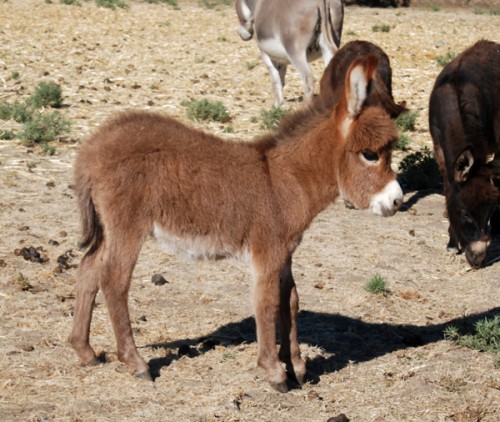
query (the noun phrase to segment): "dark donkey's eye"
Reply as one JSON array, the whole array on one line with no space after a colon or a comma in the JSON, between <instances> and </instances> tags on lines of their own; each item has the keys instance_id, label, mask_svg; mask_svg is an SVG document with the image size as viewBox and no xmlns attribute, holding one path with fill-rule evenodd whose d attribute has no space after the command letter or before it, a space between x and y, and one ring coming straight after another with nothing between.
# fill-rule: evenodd
<instances>
[{"instance_id":1,"label":"dark donkey's eye","mask_svg":"<svg viewBox=\"0 0 500 422\"><path fill-rule=\"evenodd\" d=\"M472 224L474 223L474 219L472 217L465 209L461 209L460 212L460 217L463 224Z\"/></svg>"},{"instance_id":2,"label":"dark donkey's eye","mask_svg":"<svg viewBox=\"0 0 500 422\"><path fill-rule=\"evenodd\" d=\"M366 150L362 151L362 153L363 157L368 161L375 162L379 160L379 154L373 151L369 150Z\"/></svg>"}]
</instances>

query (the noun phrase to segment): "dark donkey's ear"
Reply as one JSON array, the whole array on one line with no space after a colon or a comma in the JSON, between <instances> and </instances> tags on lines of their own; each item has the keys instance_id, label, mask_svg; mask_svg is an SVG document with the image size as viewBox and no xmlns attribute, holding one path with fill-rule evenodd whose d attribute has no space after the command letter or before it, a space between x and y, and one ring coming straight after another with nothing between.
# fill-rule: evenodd
<instances>
[{"instance_id":1,"label":"dark donkey's ear","mask_svg":"<svg viewBox=\"0 0 500 422\"><path fill-rule=\"evenodd\" d=\"M461 183L465 182L467 180L470 170L472 167L474 162L474 158L470 149L465 149L459 156L456 160L454 166L454 178L456 182Z\"/></svg>"},{"instance_id":2,"label":"dark donkey's ear","mask_svg":"<svg viewBox=\"0 0 500 422\"><path fill-rule=\"evenodd\" d=\"M493 184L498 188L500 188L500 159L497 158L487 163L487 167L491 174L490 180L492 184Z\"/></svg>"}]
</instances>

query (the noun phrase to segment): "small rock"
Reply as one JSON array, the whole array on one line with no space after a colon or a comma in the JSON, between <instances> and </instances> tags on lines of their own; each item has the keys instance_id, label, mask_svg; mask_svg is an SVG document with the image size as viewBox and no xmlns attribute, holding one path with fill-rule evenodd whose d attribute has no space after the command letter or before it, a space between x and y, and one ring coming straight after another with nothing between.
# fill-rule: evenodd
<instances>
[{"instance_id":1,"label":"small rock","mask_svg":"<svg viewBox=\"0 0 500 422\"><path fill-rule=\"evenodd\" d=\"M328 422L349 422L349 418L347 418L345 414L342 413L337 416L329 418L327 421Z\"/></svg>"},{"instance_id":2,"label":"small rock","mask_svg":"<svg viewBox=\"0 0 500 422\"><path fill-rule=\"evenodd\" d=\"M310 390L307 394L307 399L309 400L313 400L320 399L320 397L318 393L314 390Z\"/></svg>"},{"instance_id":3,"label":"small rock","mask_svg":"<svg viewBox=\"0 0 500 422\"><path fill-rule=\"evenodd\" d=\"M169 282L160 274L156 274L152 276L152 283L159 286L162 285L166 284Z\"/></svg>"},{"instance_id":4,"label":"small rock","mask_svg":"<svg viewBox=\"0 0 500 422\"><path fill-rule=\"evenodd\" d=\"M35 350L34 346L30 344L23 344L20 346L21 350L22 350L26 352L30 352Z\"/></svg>"}]
</instances>

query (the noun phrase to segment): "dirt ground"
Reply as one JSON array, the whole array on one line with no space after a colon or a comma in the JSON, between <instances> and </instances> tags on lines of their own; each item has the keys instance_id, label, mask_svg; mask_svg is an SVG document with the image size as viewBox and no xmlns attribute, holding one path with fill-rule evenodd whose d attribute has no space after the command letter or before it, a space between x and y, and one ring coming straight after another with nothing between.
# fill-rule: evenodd
<instances>
[{"instance_id":1,"label":"dirt ground","mask_svg":"<svg viewBox=\"0 0 500 422\"><path fill-rule=\"evenodd\" d=\"M134 274L130 302L135 338L143 357L150 362L156 380L150 383L133 378L116 358L114 339L101 295L94 311L91 339L97 351L107 351L107 364L83 369L65 340L71 328L76 267L82 254L76 247L80 232L72 182L72 165L80 143L111 114L131 107L165 112L187 121L183 100L204 98L223 101L233 118L229 124L209 123L196 125L229 138L251 139L261 134L259 113L273 104L269 78L253 41L245 43L237 37L235 12L229 5L210 10L194 1L178 1L179 8L129 0L129 9L107 10L85 1L81 7L34 0L0 0L0 101L23 101L41 81L54 81L62 85L65 107L62 112L72 123L71 132L57 143L55 155L45 155L39 147L28 148L17 141L0 141L0 420L5 421L323 421L343 413L352 421L500 421L500 371L493 355L459 347L443 338L443 330L448 324L469 328L477 319L500 313L499 262L477 271L470 270L463 256L450 255L445 249L447 228L443 196L438 192L406 192L404 209L392 218L380 218L366 211L352 211L337 202L316 218L293 259L301 303L299 334L302 350L308 361L308 379L303 387L282 395L270 388L256 368L256 344L250 297L252 280L246 266L235 262L184 262L162 253L153 240L147 240ZM394 74L394 96L419 112L417 131L412 133L412 151L431 144L427 123L427 102L434 80L440 70L434 58L449 51L457 53L482 37L500 42L500 18L466 9L375 9L347 7L342 42L362 38L379 44L390 56ZM302 90L296 71L290 69L285 95L286 107L297 108ZM366 293L362 286L377 272L386 279L391 293L385 296ZM15 249L40 246L43 263L26 261ZM157 287L150 278L160 272L169 283ZM389 33L372 32L375 24L390 24ZM0 121L0 129L16 129L16 123ZM316 78L321 77L322 63L314 63ZM394 168L404 154L396 153ZM229 125L235 133L226 134Z\"/></svg>"}]
</instances>

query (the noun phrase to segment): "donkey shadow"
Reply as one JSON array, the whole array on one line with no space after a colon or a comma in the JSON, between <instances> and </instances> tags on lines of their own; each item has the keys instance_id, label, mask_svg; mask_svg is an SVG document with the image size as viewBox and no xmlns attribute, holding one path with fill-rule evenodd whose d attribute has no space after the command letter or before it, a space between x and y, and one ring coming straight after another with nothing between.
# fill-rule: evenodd
<instances>
[{"instance_id":1,"label":"donkey shadow","mask_svg":"<svg viewBox=\"0 0 500 422\"><path fill-rule=\"evenodd\" d=\"M402 212L406 212L410 209L421 200L431 195L436 194L443 195L442 189L438 188L432 188L428 189L412 191L404 191L404 195L411 193L410 197L404 201L399 211ZM443 213L444 211L444 203L443 201Z\"/></svg>"},{"instance_id":2,"label":"donkey shadow","mask_svg":"<svg viewBox=\"0 0 500 422\"><path fill-rule=\"evenodd\" d=\"M368 323L357 319L335 314L301 311L298 318L299 341L319 347L325 351L322 355L307 362L308 373L306 380L314 384L318 382L322 374L338 371L350 364L368 361L395 351L429 344L444 340L444 330L449 326L455 326L461 335L472 333L475 325L478 321L500 315L500 306L483 312L451 320L444 323L426 326L379 323ZM149 363L153 379L160 376L160 369L185 355L193 358L203 354L219 345L230 348L244 343L256 342L255 320L252 316L238 322L225 325L205 336L165 343L151 344L145 347L169 349L171 353L166 357L152 359ZM170 350L176 349L177 353Z\"/></svg>"}]
</instances>

